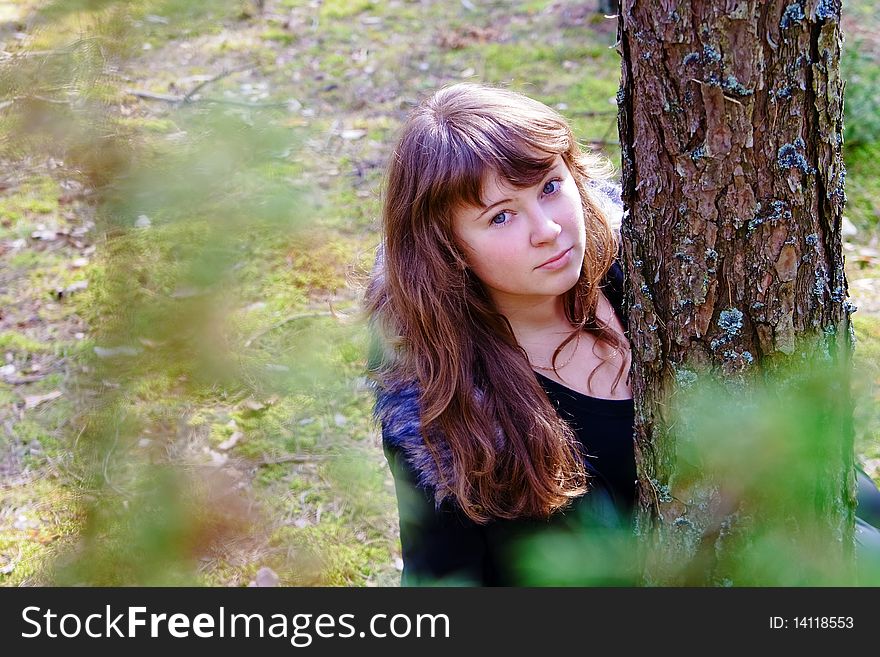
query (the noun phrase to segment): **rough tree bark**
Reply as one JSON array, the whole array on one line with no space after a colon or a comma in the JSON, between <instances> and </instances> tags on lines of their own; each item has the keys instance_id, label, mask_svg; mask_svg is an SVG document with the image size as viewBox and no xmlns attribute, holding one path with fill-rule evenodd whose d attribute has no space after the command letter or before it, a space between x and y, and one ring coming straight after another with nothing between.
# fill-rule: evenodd
<instances>
[{"instance_id":1,"label":"rough tree bark","mask_svg":"<svg viewBox=\"0 0 880 657\"><path fill-rule=\"evenodd\" d=\"M663 411L671 391L698 368L707 367L727 377L742 378L756 370L766 371L802 351L830 349L838 358L849 359L851 332L841 237L845 169L841 160L843 84L839 77L841 0L660 0L650 3L623 0L618 27L623 79L618 93L623 195L626 211L623 229L630 334L634 352L634 387L641 509L638 531L662 552L664 563L693 557L700 544L718 550L720 512L728 528L734 512L717 499L717 490L676 490L675 441ZM815 515L846 557L851 552L854 515L853 456L851 448L830 445L823 471L816 474L824 489ZM647 578L656 583L697 583L681 579L681 571L655 563ZM724 584L704 561L703 583ZM685 540L681 532L696 533L699 540Z\"/></svg>"}]
</instances>

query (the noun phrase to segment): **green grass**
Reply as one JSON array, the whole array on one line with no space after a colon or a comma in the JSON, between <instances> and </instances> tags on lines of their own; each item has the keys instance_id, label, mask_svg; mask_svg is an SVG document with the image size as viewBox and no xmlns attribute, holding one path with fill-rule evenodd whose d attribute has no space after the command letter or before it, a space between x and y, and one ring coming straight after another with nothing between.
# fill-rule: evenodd
<instances>
[{"instance_id":1,"label":"green grass","mask_svg":"<svg viewBox=\"0 0 880 657\"><path fill-rule=\"evenodd\" d=\"M39 221L45 222L56 214L59 207L58 203L59 189L57 182L53 179L46 176L39 176L30 178L15 190L13 194L0 198L0 235L9 235L18 228L24 228L18 235L23 237L30 234L30 223Z\"/></svg>"},{"instance_id":2,"label":"green grass","mask_svg":"<svg viewBox=\"0 0 880 657\"><path fill-rule=\"evenodd\" d=\"M26 486L0 489L0 507L8 511L0 528L0 569L14 565L7 574L0 574L0 586L47 585L52 582L51 575L53 561L61 546L71 544L75 539L80 526L81 514L81 504L76 493L68 488L60 486L58 481L47 478L34 478Z\"/></svg>"},{"instance_id":3,"label":"green grass","mask_svg":"<svg viewBox=\"0 0 880 657\"><path fill-rule=\"evenodd\" d=\"M30 338L20 332L14 331L4 331L0 333L0 350L6 350L15 352L30 353L37 353L51 350L51 345Z\"/></svg>"},{"instance_id":4,"label":"green grass","mask_svg":"<svg viewBox=\"0 0 880 657\"><path fill-rule=\"evenodd\" d=\"M326 0L321 3L320 12L320 17L325 20L332 21L338 21L349 20L361 13L369 12L379 7L380 3L376 3L371 0Z\"/></svg>"}]
</instances>

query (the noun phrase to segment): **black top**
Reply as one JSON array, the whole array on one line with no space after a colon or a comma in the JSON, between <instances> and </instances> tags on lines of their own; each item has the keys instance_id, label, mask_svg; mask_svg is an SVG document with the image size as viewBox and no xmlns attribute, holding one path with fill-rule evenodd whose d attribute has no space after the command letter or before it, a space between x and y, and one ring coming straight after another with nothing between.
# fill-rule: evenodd
<instances>
[{"instance_id":1,"label":"black top","mask_svg":"<svg viewBox=\"0 0 880 657\"><path fill-rule=\"evenodd\" d=\"M402 585L435 584L517 585L523 583L522 571L513 555L521 539L553 529L564 531L582 530L586 527L627 528L634 504L636 475L632 440L634 417L633 400L613 400L590 397L536 373L538 380L563 419L569 423L588 456L587 465L590 476L590 491L547 520L522 519L493 521L481 526L468 519L450 499L436 509L432 491L419 487L417 474L400 449L385 442L384 448L396 485L400 519L400 534L404 564ZM604 292L621 317L622 272L616 262L606 281ZM538 556L539 564L542 557L551 566L555 555L551 552Z\"/></svg>"},{"instance_id":2,"label":"black top","mask_svg":"<svg viewBox=\"0 0 880 657\"><path fill-rule=\"evenodd\" d=\"M417 486L417 474L400 450L385 444L385 453L395 480L400 518L400 536L404 562L403 585L422 585L442 582L483 585L517 585L523 582L512 554L518 541L538 530L556 529L565 532L592 526L611 528L627 526L634 502L636 476L632 442L633 400L608 400L589 397L542 376L537 375L561 416L569 422L589 457L590 490L569 507L545 521L525 519L493 521L480 526L469 519L449 500L436 510L432 492ZM552 565L552 555L547 555L548 563Z\"/></svg>"},{"instance_id":3,"label":"black top","mask_svg":"<svg viewBox=\"0 0 880 657\"><path fill-rule=\"evenodd\" d=\"M634 506L636 491L635 487L636 473L633 446L634 405L632 399L614 400L590 397L561 384L540 374L536 374L543 388L563 419L570 425L586 451L588 472L599 480L611 496L616 507L631 513Z\"/></svg>"}]
</instances>

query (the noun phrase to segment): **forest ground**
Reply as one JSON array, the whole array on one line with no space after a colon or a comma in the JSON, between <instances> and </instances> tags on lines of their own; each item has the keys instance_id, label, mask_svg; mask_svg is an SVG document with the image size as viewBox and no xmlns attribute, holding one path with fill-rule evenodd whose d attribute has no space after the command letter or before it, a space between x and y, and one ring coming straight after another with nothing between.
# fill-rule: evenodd
<instances>
[{"instance_id":1,"label":"forest ground","mask_svg":"<svg viewBox=\"0 0 880 657\"><path fill-rule=\"evenodd\" d=\"M396 585L401 569L394 491L371 416L372 399L363 379L365 336L356 328L340 328L331 313L351 312L358 297L354 274L368 270L377 241L380 177L396 131L409 108L427 91L458 79L510 84L558 108L572 119L576 134L618 160L614 95L617 89L616 22L596 15L591 2L508 2L227 0L199 3L151 0L128 4L125 53L101 61L89 90L99 102L114 139L163 163L174 159L209 108L225 119L265 127L272 137L250 169L288 193L289 223L270 222L235 236L237 253L220 321L245 366L226 385L196 381L199 363L168 362L163 346L186 332L192 306L173 316L161 332L140 316L136 344L109 343L105 322L144 307L144 298L198 299L185 274L159 275L155 269L185 261L187 247L228 224L211 224L211 199L197 198L200 223L166 221L148 200L110 203L97 192L127 183L98 166L23 148L14 160L6 152L0 187L0 425L0 585L63 583L188 583L229 586L279 582L289 585ZM862 398L856 410L857 455L869 474L880 480L880 174L880 117L874 93L880 77L880 30L871 2L845 4L848 143L847 273L858 342L855 365ZM83 57L83 70L95 70L82 37L115 3L21 1L0 3L0 37L6 53L56 50L81 39L71 57ZM93 400L114 394L137 430L111 447L97 472L74 456L85 427L100 417ZM202 492L127 495L126 465L179 465ZM173 522L158 512L162 494L194 503ZM132 376L123 361L156 353L149 370ZM85 545L101 546L88 566L76 562ZM191 509L210 501L208 517Z\"/></svg>"}]
</instances>

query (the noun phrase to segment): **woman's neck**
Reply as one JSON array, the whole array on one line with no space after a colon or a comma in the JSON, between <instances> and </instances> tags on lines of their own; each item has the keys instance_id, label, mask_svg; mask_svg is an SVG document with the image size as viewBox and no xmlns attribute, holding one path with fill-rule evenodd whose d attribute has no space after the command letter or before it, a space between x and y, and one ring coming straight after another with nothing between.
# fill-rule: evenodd
<instances>
[{"instance_id":1,"label":"woman's neck","mask_svg":"<svg viewBox=\"0 0 880 657\"><path fill-rule=\"evenodd\" d=\"M562 297L549 297L542 299L514 305L508 304L501 311L508 320L519 343L525 347L529 344L542 343L549 339L556 339L557 343L561 337L571 333L572 327L564 311Z\"/></svg>"},{"instance_id":2,"label":"woman's neck","mask_svg":"<svg viewBox=\"0 0 880 657\"><path fill-rule=\"evenodd\" d=\"M509 310L504 313L510 323L517 341L530 355L541 356L549 349L551 353L575 329L564 312L561 296L546 302L521 307L513 311ZM609 326L621 336L625 335L624 328L619 322L612 306L605 296L600 292L595 313L599 321Z\"/></svg>"}]
</instances>

